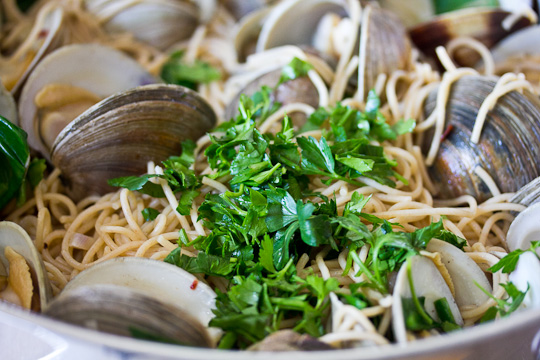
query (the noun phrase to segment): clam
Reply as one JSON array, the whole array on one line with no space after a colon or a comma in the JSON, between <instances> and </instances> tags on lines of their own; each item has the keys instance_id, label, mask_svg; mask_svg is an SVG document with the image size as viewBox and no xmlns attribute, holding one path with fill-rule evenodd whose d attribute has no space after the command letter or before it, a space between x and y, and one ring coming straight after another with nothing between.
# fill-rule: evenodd
<instances>
[{"instance_id":1,"label":"clam","mask_svg":"<svg viewBox=\"0 0 540 360\"><path fill-rule=\"evenodd\" d=\"M500 42L492 49L492 53L496 67L495 73L501 75L507 72L523 73L529 82L538 87L540 83L540 51L537 45L538 39L540 36L540 26L536 25L522 29L509 36Z\"/></svg>"},{"instance_id":2,"label":"clam","mask_svg":"<svg viewBox=\"0 0 540 360\"><path fill-rule=\"evenodd\" d=\"M540 274L540 261L537 254L530 252L525 252L519 256L519 259L513 272L509 275L509 279L516 287L518 289L523 292L527 291L524 299L519 309L530 309L528 308L540 309L540 277L537 275Z\"/></svg>"},{"instance_id":3,"label":"clam","mask_svg":"<svg viewBox=\"0 0 540 360\"><path fill-rule=\"evenodd\" d=\"M147 161L163 161L169 156L181 153L181 141L188 139L196 140L212 128L216 122L216 116L209 104L196 93L184 87L173 85L146 85L110 96L87 110L68 125L57 137L51 151L52 163L61 170L67 185L68 192L74 199L80 199L93 193L102 194L115 190L107 184L107 179L130 175L139 175L146 172Z\"/></svg>"},{"instance_id":4,"label":"clam","mask_svg":"<svg viewBox=\"0 0 540 360\"><path fill-rule=\"evenodd\" d=\"M115 93L141 85L159 82L136 62L119 51L100 45L69 45L61 48L47 56L33 71L23 89L19 103L21 127L28 133L28 145L50 160L49 154L55 139L62 129L76 117L88 108L102 99Z\"/></svg>"},{"instance_id":5,"label":"clam","mask_svg":"<svg viewBox=\"0 0 540 360\"><path fill-rule=\"evenodd\" d=\"M9 120L12 124L18 125L18 114L16 105L12 94L5 89L1 81L0 82L0 116L1 116Z\"/></svg>"},{"instance_id":6,"label":"clam","mask_svg":"<svg viewBox=\"0 0 540 360\"><path fill-rule=\"evenodd\" d=\"M173 1L157 0L85 0L86 8L92 13L103 23L106 30L111 33L130 32L137 39L147 43L161 50L165 50L176 43L190 38L199 23L208 21L212 16L216 8L215 0L205 0L196 2L184 0Z\"/></svg>"},{"instance_id":7,"label":"clam","mask_svg":"<svg viewBox=\"0 0 540 360\"><path fill-rule=\"evenodd\" d=\"M441 256L441 260L447 269L453 285L454 291L454 297L457 304L460 307L472 305L479 306L490 298L475 284L479 285L484 289L491 293L492 289L490 284L486 276L479 266L468 256L458 248L451 244L437 239L431 239L426 249L431 252L438 252Z\"/></svg>"},{"instance_id":8,"label":"clam","mask_svg":"<svg viewBox=\"0 0 540 360\"><path fill-rule=\"evenodd\" d=\"M333 349L332 346L306 334L300 334L292 330L280 330L266 337L261 341L248 348L248 350L255 351L320 351Z\"/></svg>"},{"instance_id":9,"label":"clam","mask_svg":"<svg viewBox=\"0 0 540 360\"><path fill-rule=\"evenodd\" d=\"M34 293L31 308L34 310L45 309L52 297L52 289L41 257L34 244L25 230L15 223L6 221L0 222L0 273L3 264L4 270L4 275L16 275L8 273L7 269L11 269L10 264L9 257L13 258L13 255L10 256L8 248L24 258L30 272L32 293ZM11 284L12 287L17 287L24 284ZM29 270L18 269L22 272Z\"/></svg>"},{"instance_id":10,"label":"clam","mask_svg":"<svg viewBox=\"0 0 540 360\"><path fill-rule=\"evenodd\" d=\"M240 62L244 62L246 60L247 56L255 52L258 37L265 21L272 8L264 7L245 16L240 21L235 27L234 44L237 56L237 60Z\"/></svg>"},{"instance_id":11,"label":"clam","mask_svg":"<svg viewBox=\"0 0 540 360\"><path fill-rule=\"evenodd\" d=\"M298 0L288 0L280 3L272 10L265 21L258 39L256 47L256 52L261 52L268 49L284 45L311 45L313 41L313 37L320 21L326 14L331 13L342 15L346 15L346 10L344 6L344 2L337 0L312 0L308 1Z\"/></svg>"},{"instance_id":12,"label":"clam","mask_svg":"<svg viewBox=\"0 0 540 360\"><path fill-rule=\"evenodd\" d=\"M407 69L409 65L411 50L410 42L406 33L406 29L396 15L389 11L369 5L364 8L362 17L359 47L358 87L359 97L363 100L368 94L369 90L375 88L379 76L382 74L389 76L393 71L400 69Z\"/></svg>"},{"instance_id":13,"label":"clam","mask_svg":"<svg viewBox=\"0 0 540 360\"><path fill-rule=\"evenodd\" d=\"M535 308L540 309L540 271L539 249L536 253L526 251L520 255L514 270L510 275L509 279L520 291L524 292L529 289L519 309ZM538 220L540 216L540 204L536 203L523 211L515 218L510 227L507 234L507 244L510 251L514 251L519 249L524 250L529 249L532 241L540 241L540 223Z\"/></svg>"},{"instance_id":14,"label":"clam","mask_svg":"<svg viewBox=\"0 0 540 360\"><path fill-rule=\"evenodd\" d=\"M299 77L279 85L271 94L271 101L279 103L283 105L300 102L311 106L317 108L319 104L319 94L315 86L308 77ZM274 87L278 83L281 76L281 68L270 71L257 77L241 89L225 109L225 119L230 119L238 114L238 108L239 100L242 94L249 96L260 90L262 86ZM306 120L305 115L300 113L290 113L289 115L296 126L301 126Z\"/></svg>"},{"instance_id":15,"label":"clam","mask_svg":"<svg viewBox=\"0 0 540 360\"><path fill-rule=\"evenodd\" d=\"M523 211L516 217L510 226L507 235L507 245L509 250L512 251L519 249L525 250L530 248L531 241L540 241L540 221L538 220L540 217L540 204L534 204Z\"/></svg>"},{"instance_id":16,"label":"clam","mask_svg":"<svg viewBox=\"0 0 540 360\"><path fill-rule=\"evenodd\" d=\"M266 8L274 3L276 3L280 0L221 0L221 2L224 6L233 16L236 20L240 20L249 14L261 9Z\"/></svg>"},{"instance_id":17,"label":"clam","mask_svg":"<svg viewBox=\"0 0 540 360\"><path fill-rule=\"evenodd\" d=\"M43 57L58 46L58 41L59 31L62 24L64 13L62 8L51 3L46 6L40 13L41 18L36 21L36 26L32 29L27 41L34 41L30 44L23 43L7 60L0 61L0 76L5 87L9 90L17 97L26 79Z\"/></svg>"},{"instance_id":18,"label":"clam","mask_svg":"<svg viewBox=\"0 0 540 360\"><path fill-rule=\"evenodd\" d=\"M514 192L540 175L540 167L535 160L540 150L540 121L540 99L527 91L522 94L514 90L498 99L497 105L487 115L478 144L471 143L471 134L479 108L486 97L490 94L496 83L497 78L482 76L466 76L455 82L452 86L446 106L446 127L452 126L452 130L442 142L433 166L428 170L439 190L438 196L442 198L452 198L467 194L474 196L478 201L484 201L492 196L490 189L477 174L477 167L484 169L491 177L501 192ZM435 108L437 92L435 89L429 96L424 105L424 114L429 116ZM424 144L427 149L431 140L428 135Z\"/></svg>"},{"instance_id":19,"label":"clam","mask_svg":"<svg viewBox=\"0 0 540 360\"><path fill-rule=\"evenodd\" d=\"M149 339L157 339L194 346L207 347L215 346L221 334L220 329L208 328L208 324L213 316L212 311L215 307L215 294L209 286L201 282L193 275L173 265L159 261L142 258L117 258L100 263L82 272L69 283L56 300L51 302L44 314L60 320L113 334L138 337L142 335Z\"/></svg>"},{"instance_id":20,"label":"clam","mask_svg":"<svg viewBox=\"0 0 540 360\"><path fill-rule=\"evenodd\" d=\"M414 44L425 54L436 59L435 50L438 46L443 46L454 38L467 36L477 39L489 48L493 47L498 42L510 34L531 24L531 20L525 17L521 17L509 27L505 28L505 19L509 19L512 13L501 9L491 8L468 8L450 12L437 16L430 21L416 26L410 29L409 33ZM473 66L478 60L478 54L468 49L459 49L454 56L458 63L464 66Z\"/></svg>"},{"instance_id":21,"label":"clam","mask_svg":"<svg viewBox=\"0 0 540 360\"><path fill-rule=\"evenodd\" d=\"M440 299L446 299L456 324L463 326L463 319L450 289L439 271L431 259L423 256L417 255L410 258L402 267L398 273L394 289L392 312L394 337L399 344L405 344L408 338L403 303L403 299L412 299L411 285L408 279L412 279L416 297L425 297L424 308L427 314L435 321L440 321L440 319L435 306L435 302Z\"/></svg>"}]
</instances>

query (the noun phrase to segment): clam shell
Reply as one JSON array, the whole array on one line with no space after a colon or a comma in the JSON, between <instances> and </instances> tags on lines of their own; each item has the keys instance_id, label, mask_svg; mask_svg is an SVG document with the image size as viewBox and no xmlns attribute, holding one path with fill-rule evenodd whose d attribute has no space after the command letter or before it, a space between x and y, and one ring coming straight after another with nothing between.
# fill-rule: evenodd
<instances>
[{"instance_id":1,"label":"clam shell","mask_svg":"<svg viewBox=\"0 0 540 360\"><path fill-rule=\"evenodd\" d=\"M442 276L433 262L428 258L418 255L410 258L411 266L411 273L415 290L417 297L425 297L425 310L435 320L439 320L437 313L434 307L434 301L445 297L457 324L463 326L463 319L451 292ZM397 277L393 295L392 318L392 323L394 335L399 344L407 344L407 331L405 327L405 322L402 304L402 297L407 298L412 298L410 286L407 274L407 266L405 263L399 271Z\"/></svg>"},{"instance_id":2,"label":"clam shell","mask_svg":"<svg viewBox=\"0 0 540 360\"><path fill-rule=\"evenodd\" d=\"M501 192L514 192L540 175L540 165L534 160L540 152L540 121L540 99L526 91L523 94L513 91L500 98L492 111L488 112L479 143L475 145L470 142L471 132L479 109L483 101L492 90L496 82L496 78L481 76L466 76L453 83L446 106L446 120L445 127L452 125L454 130L442 141L434 165L428 170L439 190L438 196L442 198L452 198L467 194L474 196L478 201L485 201L493 195L474 171L479 165L491 176ZM426 117L436 108L436 89L429 96L424 105L424 113ZM431 140L431 136L426 136L424 146L428 147Z\"/></svg>"},{"instance_id":3,"label":"clam shell","mask_svg":"<svg viewBox=\"0 0 540 360\"><path fill-rule=\"evenodd\" d=\"M23 89L19 103L21 127L28 133L28 145L40 153L50 161L50 151L44 143L40 134L40 125L36 122L37 116L37 111L34 101L37 94L44 86L56 83L73 85L87 90L103 98L122 91L141 85L159 82L135 61L119 51L105 46L92 44L65 46L45 57L30 75Z\"/></svg>"},{"instance_id":4,"label":"clam shell","mask_svg":"<svg viewBox=\"0 0 540 360\"><path fill-rule=\"evenodd\" d=\"M263 25L267 17L271 10L271 8L263 8L247 15L235 26L234 45L238 59L238 61L243 63L249 55L255 52L258 38Z\"/></svg>"},{"instance_id":5,"label":"clam shell","mask_svg":"<svg viewBox=\"0 0 540 360\"><path fill-rule=\"evenodd\" d=\"M278 102L284 105L298 102L307 104L313 107L317 108L319 104L319 95L316 88L308 77L301 77L296 79L288 81L280 85L273 91L271 100ZM258 77L249 83L241 90L237 94L225 109L225 119L230 119L234 117L238 114L238 107L240 96L244 94L251 97L255 92L260 91L262 86L274 87L278 83L281 76L281 68L270 71ZM298 114L292 113L288 114L296 125L302 125L306 120L304 114Z\"/></svg>"},{"instance_id":6,"label":"clam shell","mask_svg":"<svg viewBox=\"0 0 540 360\"><path fill-rule=\"evenodd\" d=\"M518 215L511 224L507 234L506 240L509 251L513 251L519 249L525 250L530 248L531 242L540 240L540 204L537 203L527 208Z\"/></svg>"},{"instance_id":7,"label":"clam shell","mask_svg":"<svg viewBox=\"0 0 540 360\"><path fill-rule=\"evenodd\" d=\"M110 97L93 106L68 125L58 136L53 146L51 156L53 164L62 170L70 195L77 199L93 194L102 194L116 190L107 184L107 179L145 173L148 161L159 162L172 155L181 154L181 141L189 139L196 140L212 128L216 122L216 115L210 106L196 93L184 87L173 85L145 85Z\"/></svg>"},{"instance_id":8,"label":"clam shell","mask_svg":"<svg viewBox=\"0 0 540 360\"><path fill-rule=\"evenodd\" d=\"M506 30L503 26L503 21L512 13L500 9L484 8L469 8L451 12L435 17L431 21L421 24L410 29L409 33L414 44L427 55L431 57L436 58L435 50L437 46L443 46L452 39L459 37L472 37L478 40L490 48L511 33L530 25L530 20L524 17L520 18L510 29ZM478 60L478 54L468 49L461 49L455 53L455 58L462 66L473 66Z\"/></svg>"},{"instance_id":9,"label":"clam shell","mask_svg":"<svg viewBox=\"0 0 540 360\"><path fill-rule=\"evenodd\" d=\"M296 0L290 0L279 3L270 13L264 23L256 47L256 52L260 52L265 50L283 45L310 45L317 26L321 18L327 13L332 12L339 14L346 14L344 2L337 0L312 0L308 1Z\"/></svg>"},{"instance_id":10,"label":"clam shell","mask_svg":"<svg viewBox=\"0 0 540 360\"><path fill-rule=\"evenodd\" d=\"M7 268L8 262L4 254L4 249L9 246L16 252L24 258L31 269L34 287L38 289L40 308L45 310L52 296L52 289L42 259L33 242L25 230L15 223L3 220L0 224L0 262L4 264Z\"/></svg>"},{"instance_id":11,"label":"clam shell","mask_svg":"<svg viewBox=\"0 0 540 360\"><path fill-rule=\"evenodd\" d=\"M135 38L163 50L178 42L189 38L193 33L198 25L199 19L199 10L195 2L181 1L146 0L129 2L116 0L86 0L85 3L88 9L102 21L106 30L111 33L120 33L127 32L132 33Z\"/></svg>"},{"instance_id":12,"label":"clam shell","mask_svg":"<svg viewBox=\"0 0 540 360\"><path fill-rule=\"evenodd\" d=\"M110 285L90 285L77 288L63 294L49 305L45 314L59 320L101 331L122 336L134 336L136 332L145 337L152 337L160 340L192 346L211 347L212 343L205 328L186 311L167 303L162 302L155 298L126 287Z\"/></svg>"},{"instance_id":13,"label":"clam shell","mask_svg":"<svg viewBox=\"0 0 540 360\"><path fill-rule=\"evenodd\" d=\"M160 261L143 258L126 257L108 260L93 266L83 271L67 284L62 293L68 293L79 288L97 285L113 285L128 288L151 297L157 297L161 302L171 304L189 312L192 317L206 327L214 315L212 311L215 307L215 292L206 284L197 280L195 276L176 266ZM216 341L222 330L215 328L209 328L210 336ZM194 282L198 285L193 286Z\"/></svg>"},{"instance_id":14,"label":"clam shell","mask_svg":"<svg viewBox=\"0 0 540 360\"><path fill-rule=\"evenodd\" d=\"M509 280L522 292L528 291L527 292L519 309L540 309L540 277L538 276L540 273L540 261L537 255L531 252L526 252L520 255L514 271L509 276Z\"/></svg>"},{"instance_id":15,"label":"clam shell","mask_svg":"<svg viewBox=\"0 0 540 360\"><path fill-rule=\"evenodd\" d=\"M491 293L492 289L490 284L486 276L479 266L468 256L462 251L456 247L446 242L436 239L431 239L426 249L431 252L436 252L440 253L442 261L448 271L453 283L455 292L455 301L459 307L466 306L479 306L490 298L476 285L478 284L484 289Z\"/></svg>"},{"instance_id":16,"label":"clam shell","mask_svg":"<svg viewBox=\"0 0 540 360\"><path fill-rule=\"evenodd\" d=\"M362 17L359 48L358 89L360 93L360 98L364 99L367 95L370 89L375 87L379 74L384 74L389 75L395 70L408 68L411 50L411 46L405 28L397 16L389 11L369 5L364 8Z\"/></svg>"},{"instance_id":17,"label":"clam shell","mask_svg":"<svg viewBox=\"0 0 540 360\"><path fill-rule=\"evenodd\" d=\"M16 125L19 123L18 118L18 114L17 109L14 98L13 98L12 94L5 89L1 81L0 82L0 116L1 116L8 120L12 123Z\"/></svg>"},{"instance_id":18,"label":"clam shell","mask_svg":"<svg viewBox=\"0 0 540 360\"><path fill-rule=\"evenodd\" d=\"M517 203L527 206L530 206L536 203L540 200L540 177L533 180L519 189L512 197L508 202Z\"/></svg>"},{"instance_id":19,"label":"clam shell","mask_svg":"<svg viewBox=\"0 0 540 360\"><path fill-rule=\"evenodd\" d=\"M274 3L278 0L222 0L221 2L226 9L231 13L236 20L239 20L243 18L247 15L259 10L265 8Z\"/></svg>"},{"instance_id":20,"label":"clam shell","mask_svg":"<svg viewBox=\"0 0 540 360\"><path fill-rule=\"evenodd\" d=\"M63 20L64 12L62 8L58 6L49 6L43 22L41 29L37 30L38 32L46 35L38 49L30 64L15 85L11 90L12 94L17 97L20 93L21 89L27 78L42 59L46 55L58 46L58 38Z\"/></svg>"}]
</instances>

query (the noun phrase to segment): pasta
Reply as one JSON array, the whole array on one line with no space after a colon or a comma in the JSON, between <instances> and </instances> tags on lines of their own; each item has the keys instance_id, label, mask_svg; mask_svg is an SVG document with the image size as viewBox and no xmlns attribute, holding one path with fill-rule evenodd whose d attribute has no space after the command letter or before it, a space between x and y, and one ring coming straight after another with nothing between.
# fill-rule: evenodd
<instances>
[{"instance_id":1,"label":"pasta","mask_svg":"<svg viewBox=\"0 0 540 360\"><path fill-rule=\"evenodd\" d=\"M343 214L352 197L362 194L367 200L361 212L383 219L409 233L441 220L445 229L468 241L464 252L484 270L498 262L500 256L508 252L505 235L516 211L524 210L525 206L509 202L511 193L502 193L485 169L478 167L473 170L491 191L492 198L480 203L470 195L444 200L437 199L436 186L427 172L437 156L444 131L447 103L452 86L461 77L479 74L474 68L456 68L450 56L457 47L469 47L481 54L487 75L494 72L493 60L487 49L475 40L461 39L436 50L446 71L442 74L420 60L416 51L411 52L407 68L379 74L374 89L383 100L380 111L392 126L404 117L418 120L414 132L401 135L394 140L372 141L373 145L382 146L387 157L396 163L396 187L391 187L365 175L355 178L363 187L343 180L325 181L323 176L309 175L309 191L323 196L308 198L315 204L321 204L324 196L334 200L338 214ZM41 254L56 296L71 279L95 264L117 257L132 256L162 260L178 247L179 230L183 230L191 241L211 233L199 216L199 209L207 194L222 194L233 190L227 177L215 178L216 171L208 162L205 150L213 141L207 134L196 142L194 169L203 181L187 215L178 213L179 199L165 179L156 177L150 180L161 187L166 197L156 198L126 188L101 196L90 196L77 203L69 198L62 183L60 169L55 169L37 185L33 195L19 208L9 207L3 210L5 219L20 224L30 235ZM347 39L338 39L333 45L338 55L335 69L300 47L289 45L254 54L244 64L238 63L234 46L230 40L235 22L231 14L221 5L210 22L198 25L190 39L176 44L173 49L184 51L184 61L190 65L201 60L218 68L226 75L220 81L199 85L199 93L216 111L220 123L225 122L226 107L240 89L263 72L287 65L294 57L312 64L307 76L317 91L319 108L340 105L359 111L367 111L363 87L351 94L347 89L349 80L360 66L359 77L363 77L366 39L360 37L360 48L364 47L363 57L354 56L358 26L372 8L363 9L357 1L349 0L349 16L332 30L337 38L344 29L355 29ZM29 14L22 14L12 0L1 0L9 22L1 29L10 35L2 40L2 46L9 46L13 38L33 21L32 30L26 40L4 63L14 65L27 54L46 13L54 5L60 5L66 13L62 39L64 44L98 42L129 54L155 76L168 58L168 54L136 39L129 33L111 34L106 32L97 18L86 11L83 0L40 1ZM393 298L389 295L368 287L361 290L371 305L361 309L341 302L335 293L331 293L328 301L332 304L331 331L318 339L335 347L356 343L382 345L390 343L386 336L391 326ZM352 250L344 248L334 255L330 245L315 247L316 252L299 254L294 266L299 277L305 279L308 275L337 280L340 295L351 295L351 284L360 284L370 280L358 263L347 262L351 251L363 262L368 261L370 244ZM512 91L533 89L522 75L507 74L500 79L479 110L471 141L478 142L487 113L496 105L499 98ZM309 104L295 102L284 105L257 126L262 134L278 133L287 114L300 113L308 117L318 110ZM490 298L481 305L460 309L466 326L476 323L496 301ZM507 274L495 273L493 277L493 296L501 300L507 293L499 284L508 281ZM438 92L435 111L424 119L421 105L435 88ZM200 278L224 293L230 287L229 280L215 276ZM423 251L422 255L432 258L444 276L450 277L438 253ZM295 135L320 140L326 136L321 129ZM430 147L424 157L420 146L430 130L433 134ZM195 247L182 245L181 254L194 258L199 251ZM163 166L149 162L148 174L164 174ZM160 213L152 220L145 219L142 213L148 207ZM283 319L281 328L294 328L296 319ZM420 336L434 335L438 330L429 330Z\"/></svg>"}]
</instances>

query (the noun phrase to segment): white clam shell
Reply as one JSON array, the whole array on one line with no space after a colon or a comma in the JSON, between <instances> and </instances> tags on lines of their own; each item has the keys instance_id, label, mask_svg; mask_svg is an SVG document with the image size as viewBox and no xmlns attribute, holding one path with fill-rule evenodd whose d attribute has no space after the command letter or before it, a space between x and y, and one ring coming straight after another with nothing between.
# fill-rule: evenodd
<instances>
[{"instance_id":1,"label":"white clam shell","mask_svg":"<svg viewBox=\"0 0 540 360\"><path fill-rule=\"evenodd\" d=\"M529 289L520 307L520 308L525 309L529 308L540 309L540 261L534 253L530 252L526 252L520 255L518 262L514 271L510 274L509 279L520 291L525 292L529 286Z\"/></svg>"},{"instance_id":2,"label":"white clam shell","mask_svg":"<svg viewBox=\"0 0 540 360\"><path fill-rule=\"evenodd\" d=\"M9 246L16 252L24 258L33 273L33 277L37 282L34 287L38 286L40 305L41 310L45 308L52 297L52 290L42 259L33 242L25 230L15 223L3 220L0 224L0 262L4 264L7 268L8 262L4 254L4 249Z\"/></svg>"},{"instance_id":3,"label":"white clam shell","mask_svg":"<svg viewBox=\"0 0 540 360\"><path fill-rule=\"evenodd\" d=\"M436 252L440 253L442 261L446 267L449 273L453 283L455 292L455 301L459 307L472 305L479 306L490 298L474 283L476 282L491 294L492 288L486 276L479 266L468 256L462 251L456 247L446 242L436 239L432 239L427 246L427 250L431 252Z\"/></svg>"},{"instance_id":4,"label":"white clam shell","mask_svg":"<svg viewBox=\"0 0 540 360\"><path fill-rule=\"evenodd\" d=\"M79 287L102 284L107 284L127 287L145 294L166 303L174 305L188 312L206 327L214 315L211 310L215 308L215 292L206 284L198 280L195 276L176 266L159 261L142 258L126 257L108 260L94 266L82 272L66 285L60 297ZM221 334L221 330L216 328L207 328L212 339L217 342ZM191 286L196 282L196 286Z\"/></svg>"},{"instance_id":5,"label":"white clam shell","mask_svg":"<svg viewBox=\"0 0 540 360\"><path fill-rule=\"evenodd\" d=\"M45 55L58 46L57 36L61 27L63 20L64 12L62 8L58 6L51 6L53 5L47 7L47 11L43 12L44 16L43 26L40 30L40 34L46 34L44 39L30 64L15 85L11 91L14 95L18 95L25 81L33 71L38 64Z\"/></svg>"},{"instance_id":6,"label":"white clam shell","mask_svg":"<svg viewBox=\"0 0 540 360\"><path fill-rule=\"evenodd\" d=\"M425 297L425 310L434 320L439 320L437 313L434 306L435 301L442 298L446 298L451 311L457 324L463 326L463 319L456 303L444 279L433 262L429 258L418 255L410 258L411 266L411 272L416 295L418 297ZM392 318L394 335L398 343L403 345L407 343L407 335L402 305L402 297L407 298L412 298L410 286L407 274L407 267L405 263L398 273L394 290L393 297Z\"/></svg>"},{"instance_id":7,"label":"white clam shell","mask_svg":"<svg viewBox=\"0 0 540 360\"><path fill-rule=\"evenodd\" d=\"M18 118L18 114L16 105L12 94L5 89L1 81L0 82L0 115L8 120L12 123L16 125L19 123Z\"/></svg>"},{"instance_id":8,"label":"white clam shell","mask_svg":"<svg viewBox=\"0 0 540 360\"><path fill-rule=\"evenodd\" d=\"M256 47L257 52L287 44L300 45L310 44L320 19L326 14L330 12L341 14L345 14L345 2L337 0L312 0L308 1L294 0L289 0L278 4L270 13L264 23Z\"/></svg>"},{"instance_id":9,"label":"white clam shell","mask_svg":"<svg viewBox=\"0 0 540 360\"><path fill-rule=\"evenodd\" d=\"M94 44L65 46L50 54L41 61L29 77L23 89L19 103L21 127L28 133L28 142L31 147L50 160L49 150L43 143L39 134L39 128L35 122L37 110L34 101L37 93L46 85L56 83L67 84L83 88L101 97L106 97L112 94L123 91L141 85L159 82L135 61L122 53L109 47Z\"/></svg>"},{"instance_id":10,"label":"white clam shell","mask_svg":"<svg viewBox=\"0 0 540 360\"><path fill-rule=\"evenodd\" d=\"M513 251L517 249L529 249L531 241L536 241L540 240L540 203L536 203L523 211L515 218L510 227L507 234L507 244L510 251Z\"/></svg>"}]
</instances>

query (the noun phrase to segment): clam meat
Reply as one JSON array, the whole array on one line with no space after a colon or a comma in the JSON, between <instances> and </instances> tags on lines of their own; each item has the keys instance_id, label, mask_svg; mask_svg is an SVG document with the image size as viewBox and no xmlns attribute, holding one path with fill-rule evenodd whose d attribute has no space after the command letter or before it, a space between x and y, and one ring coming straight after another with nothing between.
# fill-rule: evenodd
<instances>
[{"instance_id":1,"label":"clam meat","mask_svg":"<svg viewBox=\"0 0 540 360\"><path fill-rule=\"evenodd\" d=\"M0 286L0 291L3 290L6 292L0 292L0 298L4 298L2 294L16 293L15 297L11 294L11 298L17 303L26 308L37 311L41 309L45 309L52 298L52 289L41 257L34 244L25 230L15 223L3 220L0 224L0 278L5 277L4 287ZM7 289L3 289L7 285Z\"/></svg>"}]
</instances>

